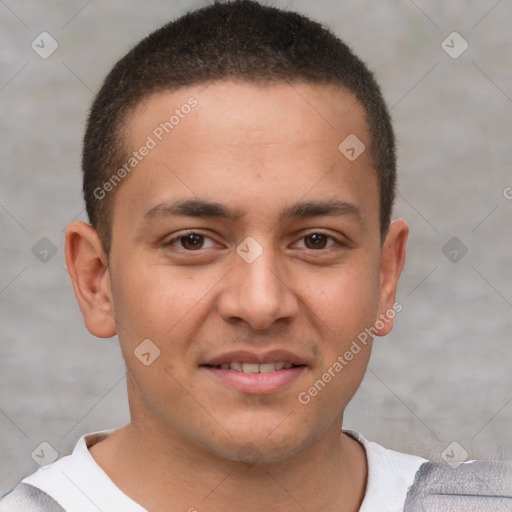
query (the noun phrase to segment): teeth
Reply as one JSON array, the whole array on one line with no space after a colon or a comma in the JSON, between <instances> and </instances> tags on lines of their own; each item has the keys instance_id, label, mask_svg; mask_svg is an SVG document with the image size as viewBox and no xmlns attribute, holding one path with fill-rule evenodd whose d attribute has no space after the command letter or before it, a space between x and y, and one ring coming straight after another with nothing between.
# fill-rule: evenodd
<instances>
[{"instance_id":1,"label":"teeth","mask_svg":"<svg viewBox=\"0 0 512 512\"><path fill-rule=\"evenodd\" d=\"M274 363L267 363L258 365L259 367L259 372L262 373L269 373L275 371L276 367L276 364Z\"/></svg>"},{"instance_id":2,"label":"teeth","mask_svg":"<svg viewBox=\"0 0 512 512\"><path fill-rule=\"evenodd\" d=\"M242 371L245 373L258 373L259 371L259 364L255 363L243 363L242 367Z\"/></svg>"},{"instance_id":3,"label":"teeth","mask_svg":"<svg viewBox=\"0 0 512 512\"><path fill-rule=\"evenodd\" d=\"M250 363L232 362L230 363L223 363L217 366L219 368L225 370L229 369L246 373L268 373L279 370L292 368L293 364L289 362L262 363L264 364Z\"/></svg>"}]
</instances>

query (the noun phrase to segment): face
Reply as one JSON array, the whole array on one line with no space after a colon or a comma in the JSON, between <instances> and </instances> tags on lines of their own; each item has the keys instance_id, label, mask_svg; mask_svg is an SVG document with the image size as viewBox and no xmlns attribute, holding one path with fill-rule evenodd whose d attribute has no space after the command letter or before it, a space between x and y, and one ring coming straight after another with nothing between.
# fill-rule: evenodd
<instances>
[{"instance_id":1,"label":"face","mask_svg":"<svg viewBox=\"0 0 512 512\"><path fill-rule=\"evenodd\" d=\"M89 330L99 336L117 332L128 370L129 397L133 424L144 426L228 459L249 458L270 461L282 459L315 442L331 430L339 433L344 410L361 382L370 356L371 338L362 343L360 335L393 307L397 280L403 264L406 228L394 221L382 248L380 242L378 185L368 148L355 159L338 146L352 133L369 148L370 140L362 107L351 94L337 87L305 84L258 85L225 81L148 96L127 121L126 141L138 153L129 174L115 191L112 245L108 267L97 282L108 314L98 324L99 312L89 313L82 307ZM393 323L390 317L384 324L376 333L387 334ZM172 126L164 124L177 109Z\"/></svg>"}]
</instances>

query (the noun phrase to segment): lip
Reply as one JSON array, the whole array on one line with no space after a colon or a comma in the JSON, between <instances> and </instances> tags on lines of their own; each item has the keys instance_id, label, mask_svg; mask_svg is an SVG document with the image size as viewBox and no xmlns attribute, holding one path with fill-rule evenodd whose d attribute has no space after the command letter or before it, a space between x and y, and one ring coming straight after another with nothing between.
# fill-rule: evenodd
<instances>
[{"instance_id":1,"label":"lip","mask_svg":"<svg viewBox=\"0 0 512 512\"><path fill-rule=\"evenodd\" d=\"M226 370L204 365L199 368L206 370L212 378L226 386L244 393L253 394L268 394L275 393L291 385L308 367L304 365L275 371L268 373L245 373L240 371L228 369ZM253 361L244 361L248 363Z\"/></svg>"},{"instance_id":2,"label":"lip","mask_svg":"<svg viewBox=\"0 0 512 512\"><path fill-rule=\"evenodd\" d=\"M212 358L201 364L201 366L217 366L224 363L238 362L245 363L255 363L260 364L280 362L289 362L295 365L307 366L307 363L304 358L285 350L275 350L259 353L260 354L244 350L242 351L234 351L221 354ZM232 370L224 370L228 372Z\"/></svg>"}]
</instances>

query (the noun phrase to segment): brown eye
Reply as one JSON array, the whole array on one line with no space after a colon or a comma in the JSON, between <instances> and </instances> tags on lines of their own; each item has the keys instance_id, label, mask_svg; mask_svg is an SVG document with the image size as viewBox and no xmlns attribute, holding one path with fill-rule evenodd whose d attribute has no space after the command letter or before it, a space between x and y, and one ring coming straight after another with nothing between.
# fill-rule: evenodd
<instances>
[{"instance_id":1,"label":"brown eye","mask_svg":"<svg viewBox=\"0 0 512 512\"><path fill-rule=\"evenodd\" d=\"M306 242L305 244L308 249L322 249L326 248L327 240L333 237L320 233L314 233L303 237L305 241L310 241L310 243Z\"/></svg>"},{"instance_id":2,"label":"brown eye","mask_svg":"<svg viewBox=\"0 0 512 512\"><path fill-rule=\"evenodd\" d=\"M189 250L195 250L202 247L204 243L204 236L199 234L191 234L184 236L179 239L183 248Z\"/></svg>"},{"instance_id":3,"label":"brown eye","mask_svg":"<svg viewBox=\"0 0 512 512\"><path fill-rule=\"evenodd\" d=\"M164 246L169 247L173 247L177 249L183 249L190 252L194 251L198 251L201 249L210 248L214 246L215 242L209 237L200 233L194 232L191 232L183 234L174 237L168 241L164 243Z\"/></svg>"}]
</instances>

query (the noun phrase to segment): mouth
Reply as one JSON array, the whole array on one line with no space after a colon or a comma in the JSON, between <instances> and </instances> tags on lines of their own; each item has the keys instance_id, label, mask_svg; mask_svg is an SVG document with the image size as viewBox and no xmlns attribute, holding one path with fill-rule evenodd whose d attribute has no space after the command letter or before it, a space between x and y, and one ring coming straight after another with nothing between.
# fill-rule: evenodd
<instances>
[{"instance_id":1,"label":"mouth","mask_svg":"<svg viewBox=\"0 0 512 512\"><path fill-rule=\"evenodd\" d=\"M227 362L216 365L203 365L210 368L225 370L231 370L248 374L263 373L269 373L284 370L306 365L300 365L294 364L288 361L284 361L265 363L260 364L256 363L244 363L239 361L237 362Z\"/></svg>"},{"instance_id":2,"label":"mouth","mask_svg":"<svg viewBox=\"0 0 512 512\"><path fill-rule=\"evenodd\" d=\"M258 355L248 352L238 352L217 357L200 366L200 368L206 370L208 375L217 383L236 391L248 394L266 394L275 393L288 387L308 369L308 365L299 357L287 352L278 351Z\"/></svg>"}]
</instances>

